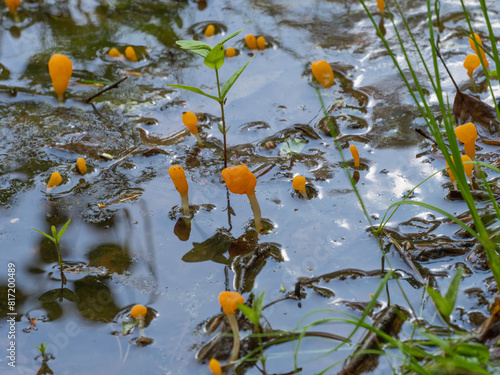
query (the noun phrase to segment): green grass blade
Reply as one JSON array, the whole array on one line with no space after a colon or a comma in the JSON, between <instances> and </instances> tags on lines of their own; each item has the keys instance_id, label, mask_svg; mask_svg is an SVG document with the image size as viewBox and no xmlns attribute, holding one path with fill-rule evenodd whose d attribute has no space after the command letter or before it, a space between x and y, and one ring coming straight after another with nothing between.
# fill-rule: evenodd
<instances>
[{"instance_id":1,"label":"green grass blade","mask_svg":"<svg viewBox=\"0 0 500 375\"><path fill-rule=\"evenodd\" d=\"M234 32L221 40L221 41L218 43L223 44L227 41L233 38L243 31L244 30L243 28L239 30L235 32Z\"/></svg>"},{"instance_id":2,"label":"green grass blade","mask_svg":"<svg viewBox=\"0 0 500 375\"><path fill-rule=\"evenodd\" d=\"M64 233L68 227L71 221L71 220L70 218L59 232L57 236L57 241L59 241Z\"/></svg>"},{"instance_id":3,"label":"green grass blade","mask_svg":"<svg viewBox=\"0 0 500 375\"><path fill-rule=\"evenodd\" d=\"M220 103L222 100L217 97L211 95L206 93L200 89L195 87L184 85L174 84L170 84L167 86L183 89L189 91L205 96L214 100Z\"/></svg>"},{"instance_id":4,"label":"green grass blade","mask_svg":"<svg viewBox=\"0 0 500 375\"><path fill-rule=\"evenodd\" d=\"M231 88L247 66L250 62L255 56L254 56L246 62L244 66L243 66L239 69L227 80L222 89L221 93L221 97L224 99Z\"/></svg>"},{"instance_id":5,"label":"green grass blade","mask_svg":"<svg viewBox=\"0 0 500 375\"><path fill-rule=\"evenodd\" d=\"M43 235L53 242L56 243L57 243L56 239L51 236L48 234L44 232L33 227L30 227L39 233Z\"/></svg>"}]
</instances>

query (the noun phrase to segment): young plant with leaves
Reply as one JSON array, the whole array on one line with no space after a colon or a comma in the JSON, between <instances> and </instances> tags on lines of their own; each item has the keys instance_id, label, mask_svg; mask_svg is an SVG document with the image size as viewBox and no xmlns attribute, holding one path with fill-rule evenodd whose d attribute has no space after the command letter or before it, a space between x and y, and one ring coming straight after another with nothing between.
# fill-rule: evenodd
<instances>
[{"instance_id":1,"label":"young plant with leaves","mask_svg":"<svg viewBox=\"0 0 500 375\"><path fill-rule=\"evenodd\" d=\"M61 255L59 243L62 236L71 222L71 219L69 219L59 232L58 234L56 228L53 224L51 227L52 236L42 231L32 227L34 230L43 235L53 242L55 244L58 256L58 262L61 267L63 265L63 261Z\"/></svg>"},{"instance_id":2,"label":"young plant with leaves","mask_svg":"<svg viewBox=\"0 0 500 375\"><path fill-rule=\"evenodd\" d=\"M219 70L224 63L225 55L224 43L238 35L243 29L229 35L214 46L201 41L187 40L180 40L176 42L182 49L188 50L204 58L204 64L215 71L217 86L218 96L211 95L196 87L177 84L171 84L168 86L179 88L205 96L219 103L221 110L222 124L219 124L219 129L223 136L224 168L227 168L227 133L230 127L226 126L224 107L226 101L226 97L229 91L236 81L253 58L250 59L228 79L222 87L220 83Z\"/></svg>"}]
</instances>

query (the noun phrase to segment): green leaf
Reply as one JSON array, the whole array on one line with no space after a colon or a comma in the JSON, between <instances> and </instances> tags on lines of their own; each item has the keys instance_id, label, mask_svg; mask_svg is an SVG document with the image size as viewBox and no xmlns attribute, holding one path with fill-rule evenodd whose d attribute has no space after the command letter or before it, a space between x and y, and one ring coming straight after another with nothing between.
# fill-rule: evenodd
<instances>
[{"instance_id":1,"label":"green leaf","mask_svg":"<svg viewBox=\"0 0 500 375\"><path fill-rule=\"evenodd\" d=\"M284 144L281 145L280 149L280 153L284 155L296 155L300 154L302 150L308 142L299 138L294 138L292 139L287 139Z\"/></svg>"},{"instance_id":2,"label":"green leaf","mask_svg":"<svg viewBox=\"0 0 500 375\"><path fill-rule=\"evenodd\" d=\"M122 324L122 333L123 335L127 335L134 326L138 324L138 320L133 320L135 321L123 321Z\"/></svg>"},{"instance_id":3,"label":"green leaf","mask_svg":"<svg viewBox=\"0 0 500 375\"><path fill-rule=\"evenodd\" d=\"M237 303L238 309L254 324L257 328L259 324L259 317L255 310L243 304L239 303Z\"/></svg>"},{"instance_id":4,"label":"green leaf","mask_svg":"<svg viewBox=\"0 0 500 375\"><path fill-rule=\"evenodd\" d=\"M196 93L210 98L218 102L219 102L223 101L217 97L210 95L204 92L200 89L195 87L183 85L173 84L167 85L171 87L179 88Z\"/></svg>"},{"instance_id":5,"label":"green leaf","mask_svg":"<svg viewBox=\"0 0 500 375\"><path fill-rule=\"evenodd\" d=\"M480 343L470 342L464 342L457 344L454 348L457 354L466 357L471 357L476 359L480 363L485 363L489 361L490 355L489 349L484 345Z\"/></svg>"},{"instance_id":6,"label":"green leaf","mask_svg":"<svg viewBox=\"0 0 500 375\"><path fill-rule=\"evenodd\" d=\"M53 237L54 238L56 239L56 242L58 238L57 237L57 231L55 226L53 225L51 226L51 230Z\"/></svg>"},{"instance_id":7,"label":"green leaf","mask_svg":"<svg viewBox=\"0 0 500 375\"><path fill-rule=\"evenodd\" d=\"M254 304L254 309L258 315L259 319L260 319L261 314L263 306L264 299L265 295L265 291L263 291L260 296L255 299Z\"/></svg>"},{"instance_id":8,"label":"green leaf","mask_svg":"<svg viewBox=\"0 0 500 375\"><path fill-rule=\"evenodd\" d=\"M71 290L67 288L63 288L62 297L71 302L75 302L75 303L79 301L79 298L77 294Z\"/></svg>"},{"instance_id":9,"label":"green leaf","mask_svg":"<svg viewBox=\"0 0 500 375\"><path fill-rule=\"evenodd\" d=\"M212 46L204 42L191 40L180 40L175 42L183 49L188 50L199 55L203 57L206 57L208 53L212 50Z\"/></svg>"},{"instance_id":10,"label":"green leaf","mask_svg":"<svg viewBox=\"0 0 500 375\"><path fill-rule=\"evenodd\" d=\"M42 294L38 299L42 302L51 302L57 299L61 294L61 289L57 288L57 289L50 290Z\"/></svg>"},{"instance_id":11,"label":"green leaf","mask_svg":"<svg viewBox=\"0 0 500 375\"><path fill-rule=\"evenodd\" d=\"M221 91L221 94L222 98L226 98L225 97L232 86L242 73L249 63L255 56L255 54L252 58L247 61L245 65L236 71L226 82L223 87Z\"/></svg>"},{"instance_id":12,"label":"green leaf","mask_svg":"<svg viewBox=\"0 0 500 375\"><path fill-rule=\"evenodd\" d=\"M204 62L205 65L210 68L215 70L220 68L224 63L225 52L224 47L222 43L218 43L206 56Z\"/></svg>"},{"instance_id":13,"label":"green leaf","mask_svg":"<svg viewBox=\"0 0 500 375\"><path fill-rule=\"evenodd\" d=\"M223 44L227 41L233 38L243 31L245 29L241 29L239 30L235 32L234 32L223 39L219 42L219 44Z\"/></svg>"},{"instance_id":14,"label":"green leaf","mask_svg":"<svg viewBox=\"0 0 500 375\"><path fill-rule=\"evenodd\" d=\"M457 271L452 280L450 284L447 292L445 296L445 298L451 306L452 310L455 304L459 286L463 272L463 267L460 267Z\"/></svg>"},{"instance_id":15,"label":"green leaf","mask_svg":"<svg viewBox=\"0 0 500 375\"><path fill-rule=\"evenodd\" d=\"M56 243L56 239L42 231L37 229L33 227L31 228L33 229L39 233L43 235L52 241L52 242Z\"/></svg>"},{"instance_id":16,"label":"green leaf","mask_svg":"<svg viewBox=\"0 0 500 375\"><path fill-rule=\"evenodd\" d=\"M222 124L220 123L218 123L218 128L221 133L224 134L224 130Z\"/></svg>"},{"instance_id":17,"label":"green leaf","mask_svg":"<svg viewBox=\"0 0 500 375\"><path fill-rule=\"evenodd\" d=\"M443 317L446 321L449 321L449 315L451 314L453 306L450 306L449 302L437 291L432 288L433 287L428 286L427 291L431 297L439 312Z\"/></svg>"},{"instance_id":18,"label":"green leaf","mask_svg":"<svg viewBox=\"0 0 500 375\"><path fill-rule=\"evenodd\" d=\"M57 236L57 237L58 242L68 227L71 221L71 219L69 219L60 231L58 235Z\"/></svg>"},{"instance_id":19,"label":"green leaf","mask_svg":"<svg viewBox=\"0 0 500 375\"><path fill-rule=\"evenodd\" d=\"M492 70L494 71L491 71L488 73L490 77L491 76L496 77L498 75L496 70Z\"/></svg>"}]
</instances>

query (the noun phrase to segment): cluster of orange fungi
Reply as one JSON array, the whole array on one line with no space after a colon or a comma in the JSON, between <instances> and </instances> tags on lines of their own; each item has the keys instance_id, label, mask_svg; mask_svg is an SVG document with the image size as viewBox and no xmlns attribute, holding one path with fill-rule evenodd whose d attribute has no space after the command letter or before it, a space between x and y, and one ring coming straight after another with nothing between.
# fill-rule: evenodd
<instances>
[{"instance_id":1,"label":"cluster of orange fungi","mask_svg":"<svg viewBox=\"0 0 500 375\"><path fill-rule=\"evenodd\" d=\"M472 170L474 169L477 177L481 176L480 175L479 167L471 162L476 160L475 155L475 143L477 139L477 130L474 124L470 122L456 127L455 130L455 134L457 138L460 142L464 144L465 155L461 156L461 158L463 165L466 176L471 180L471 187L472 185ZM455 190L458 190L457 182L449 166L446 162L446 167L451 181ZM453 157L451 157L451 161L453 162Z\"/></svg>"},{"instance_id":2,"label":"cluster of orange fungi","mask_svg":"<svg viewBox=\"0 0 500 375\"><path fill-rule=\"evenodd\" d=\"M266 41L264 37L260 35L257 39L253 34L247 34L245 37L245 42L248 48L252 50L265 50L266 46Z\"/></svg>"},{"instance_id":3,"label":"cluster of orange fungi","mask_svg":"<svg viewBox=\"0 0 500 375\"><path fill-rule=\"evenodd\" d=\"M466 70L472 84L473 92L477 91L476 85L473 76L474 71L480 66L482 61L487 71L489 72L489 63L486 58L486 54L482 48L482 42L479 36L475 32L468 37L469 43L475 54L467 55L464 61L463 65ZM479 48L479 52L476 46L475 40Z\"/></svg>"}]
</instances>

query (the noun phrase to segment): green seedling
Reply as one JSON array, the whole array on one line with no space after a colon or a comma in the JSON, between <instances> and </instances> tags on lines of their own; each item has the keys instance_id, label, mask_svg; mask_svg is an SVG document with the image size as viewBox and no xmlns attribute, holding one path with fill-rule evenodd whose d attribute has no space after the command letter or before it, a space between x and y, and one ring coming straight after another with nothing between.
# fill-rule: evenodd
<instances>
[{"instance_id":1,"label":"green seedling","mask_svg":"<svg viewBox=\"0 0 500 375\"><path fill-rule=\"evenodd\" d=\"M45 345L43 344L45 343L41 343L40 346L38 346L34 345L36 349L38 349L40 352L42 357L45 357L46 354L45 353L47 348L50 341L49 339Z\"/></svg>"},{"instance_id":2,"label":"green seedling","mask_svg":"<svg viewBox=\"0 0 500 375\"><path fill-rule=\"evenodd\" d=\"M182 49L188 50L204 58L204 64L215 72L218 96L214 96L207 93L200 89L195 87L177 84L170 84L169 86L186 90L205 96L219 103L221 110L222 124L219 124L219 129L223 136L224 156L224 168L227 168L227 144L226 140L229 129L226 125L224 106L227 98L226 97L229 91L236 81L253 58L250 59L227 80L221 89L219 74L219 70L224 63L225 55L224 43L238 35L243 29L229 35L214 46L201 41L187 40L180 40L176 42Z\"/></svg>"},{"instance_id":3,"label":"green seedling","mask_svg":"<svg viewBox=\"0 0 500 375\"><path fill-rule=\"evenodd\" d=\"M460 267L453 278L445 295L441 295L438 291L429 286L426 288L436 307L440 314L447 323L451 322L450 321L450 316L453 310L456 300L458 292L459 285L463 271L463 267Z\"/></svg>"},{"instance_id":4,"label":"green seedling","mask_svg":"<svg viewBox=\"0 0 500 375\"><path fill-rule=\"evenodd\" d=\"M58 262L61 267L63 265L63 261L61 256L60 247L59 243L62 236L71 222L71 219L69 219L59 232L58 234L56 228L53 224L51 227L52 236L42 231L32 227L34 230L43 235L53 242L55 244L58 256Z\"/></svg>"}]
</instances>

